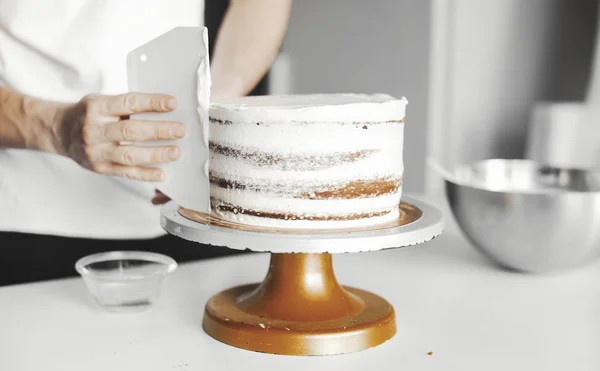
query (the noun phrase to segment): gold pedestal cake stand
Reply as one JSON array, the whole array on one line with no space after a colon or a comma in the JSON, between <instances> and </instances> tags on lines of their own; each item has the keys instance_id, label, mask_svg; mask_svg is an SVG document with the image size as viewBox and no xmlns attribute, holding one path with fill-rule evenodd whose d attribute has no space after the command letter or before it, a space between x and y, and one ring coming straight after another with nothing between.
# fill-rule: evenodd
<instances>
[{"instance_id":1,"label":"gold pedestal cake stand","mask_svg":"<svg viewBox=\"0 0 600 371\"><path fill-rule=\"evenodd\" d=\"M271 252L270 266L263 283L238 286L218 293L207 302L202 326L208 334L219 341L239 348L266 353L292 355L327 355L353 352L376 346L392 338L396 331L394 308L384 299L372 293L355 288L341 286L335 276L332 263L332 253L371 251L413 245L428 241L442 233L442 216L440 211L425 203L405 196L401 205L401 217L395 222L359 230L300 230L261 228L224 221L213 216L181 208L173 202L166 203L161 212L161 225L168 232L185 239L201 243L232 248Z\"/></svg>"}]
</instances>

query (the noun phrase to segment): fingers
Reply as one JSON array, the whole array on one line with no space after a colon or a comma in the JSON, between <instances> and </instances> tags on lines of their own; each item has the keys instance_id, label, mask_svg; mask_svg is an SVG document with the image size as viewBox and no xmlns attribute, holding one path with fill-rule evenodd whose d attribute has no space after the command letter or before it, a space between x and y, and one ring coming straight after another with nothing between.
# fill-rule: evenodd
<instances>
[{"instance_id":1,"label":"fingers","mask_svg":"<svg viewBox=\"0 0 600 371\"><path fill-rule=\"evenodd\" d=\"M119 142L123 141L130 142L160 140L178 139L184 137L186 133L186 127L182 123L174 122L149 121L139 120L125 120L101 126L101 130L103 131L103 135L99 136L103 141L112 142Z\"/></svg>"},{"instance_id":2,"label":"fingers","mask_svg":"<svg viewBox=\"0 0 600 371\"><path fill-rule=\"evenodd\" d=\"M146 147L124 146L118 146L109 153L108 160L117 163L131 166L140 165L157 164L175 161L179 159L181 155L181 152L179 148L174 146L164 147Z\"/></svg>"},{"instance_id":3,"label":"fingers","mask_svg":"<svg viewBox=\"0 0 600 371\"><path fill-rule=\"evenodd\" d=\"M103 96L99 98L103 101L99 106L102 114L114 116L123 116L145 112L168 112L174 110L177 106L177 102L175 98L169 95L159 94L137 93L133 92L115 96Z\"/></svg>"},{"instance_id":4,"label":"fingers","mask_svg":"<svg viewBox=\"0 0 600 371\"><path fill-rule=\"evenodd\" d=\"M90 166L92 170L100 174L117 176L135 180L155 182L163 181L166 178L164 172L158 168L143 167L141 165L162 163L177 160L180 156L180 150L176 147L149 147L117 146L117 148L95 156L96 157L102 156L104 160L93 161L94 165Z\"/></svg>"},{"instance_id":5,"label":"fingers","mask_svg":"<svg viewBox=\"0 0 600 371\"><path fill-rule=\"evenodd\" d=\"M87 151L87 158L83 165L87 168L95 172L106 175L111 175L143 181L150 181L155 182L164 180L165 176L164 172L158 168L143 167L142 165L151 165L174 161L180 158L181 152L179 148L174 146L156 147L148 147L128 146L109 144L104 145L98 145Z\"/></svg>"},{"instance_id":6,"label":"fingers","mask_svg":"<svg viewBox=\"0 0 600 371\"><path fill-rule=\"evenodd\" d=\"M89 163L111 162L129 166L146 165L150 165L170 162L178 160L181 156L181 150L175 146L151 147L146 147L127 145L118 145L108 144L93 147L87 151L88 159Z\"/></svg>"},{"instance_id":7,"label":"fingers","mask_svg":"<svg viewBox=\"0 0 600 371\"><path fill-rule=\"evenodd\" d=\"M108 175L112 175L136 180L157 182L165 180L165 174L161 169L155 168L147 168L139 166L129 166L112 163L102 163L96 167L95 171L102 174Z\"/></svg>"}]
</instances>

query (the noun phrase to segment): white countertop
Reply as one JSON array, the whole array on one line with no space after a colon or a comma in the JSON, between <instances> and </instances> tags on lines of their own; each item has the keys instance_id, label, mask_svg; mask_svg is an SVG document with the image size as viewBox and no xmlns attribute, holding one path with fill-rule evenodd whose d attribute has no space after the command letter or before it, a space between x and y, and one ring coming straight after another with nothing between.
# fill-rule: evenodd
<instances>
[{"instance_id":1,"label":"white countertop","mask_svg":"<svg viewBox=\"0 0 600 371\"><path fill-rule=\"evenodd\" d=\"M536 276L502 271L491 265L468 245L447 216L447 227L443 236L427 244L389 251L338 255L333 258L338 279L345 284L373 291L390 301L396 309L398 332L392 340L378 347L348 355L320 357L296 357L267 355L237 349L217 342L203 332L201 325L204 304L210 296L230 286L262 280L268 265L268 254L231 257L181 265L168 282L157 305L149 312L134 314L105 313L96 308L80 278L0 288L0 371L68 370L102 371L127 370L278 370L395 370L487 370L587 370L600 370L600 261L572 271L555 275Z\"/></svg>"}]
</instances>

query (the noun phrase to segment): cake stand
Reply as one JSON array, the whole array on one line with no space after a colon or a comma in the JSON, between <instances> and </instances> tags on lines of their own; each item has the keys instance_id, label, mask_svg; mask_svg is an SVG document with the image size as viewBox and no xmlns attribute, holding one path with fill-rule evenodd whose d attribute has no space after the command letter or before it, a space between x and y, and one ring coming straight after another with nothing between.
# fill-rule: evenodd
<instances>
[{"instance_id":1,"label":"cake stand","mask_svg":"<svg viewBox=\"0 0 600 371\"><path fill-rule=\"evenodd\" d=\"M424 202L405 196L401 204L401 216L397 221L368 228L339 230L305 230L275 229L250 226L224 221L213 216L182 208L172 201L164 205L161 211L161 225L167 232L190 241L236 249L271 252L270 267L262 283L237 286L218 293L207 302L204 313L203 328L212 337L224 343L243 349L274 354L297 355L327 355L354 352L378 345L390 339L396 332L395 314L392 306L384 299L372 293L357 288L341 287L333 272L332 254L373 251L419 244L430 240L442 233L442 215L440 211Z\"/></svg>"}]
</instances>

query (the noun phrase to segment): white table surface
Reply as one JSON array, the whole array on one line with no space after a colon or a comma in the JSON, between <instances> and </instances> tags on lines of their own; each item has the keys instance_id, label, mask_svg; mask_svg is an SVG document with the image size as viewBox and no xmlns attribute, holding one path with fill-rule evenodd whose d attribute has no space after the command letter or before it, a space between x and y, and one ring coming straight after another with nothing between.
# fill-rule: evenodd
<instances>
[{"instance_id":1,"label":"white table surface","mask_svg":"<svg viewBox=\"0 0 600 371\"><path fill-rule=\"evenodd\" d=\"M339 255L333 258L338 279L343 283L376 292L391 302L396 309L398 332L392 340L378 347L348 355L321 357L296 357L267 355L237 349L215 341L203 332L201 325L204 304L211 295L230 286L261 280L266 272L269 255L263 254L223 258L181 265L168 282L157 305L149 312L134 314L105 313L96 308L80 278L5 287L0 288L0 371L71 370L100 371L117 370L259 370L412 370L504 370L600 370L600 263L596 262L573 271L551 275L527 275L499 270L470 248L447 215L447 227L443 236L425 245L388 251Z\"/></svg>"}]
</instances>

